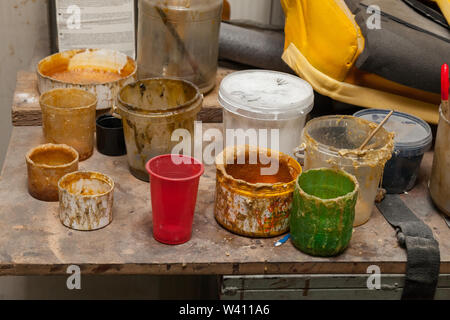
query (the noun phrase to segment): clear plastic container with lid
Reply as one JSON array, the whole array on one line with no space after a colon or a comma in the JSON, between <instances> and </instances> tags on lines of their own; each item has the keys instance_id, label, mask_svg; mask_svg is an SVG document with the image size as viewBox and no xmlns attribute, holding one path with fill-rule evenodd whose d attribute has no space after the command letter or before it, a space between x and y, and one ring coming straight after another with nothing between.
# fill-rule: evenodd
<instances>
[{"instance_id":1,"label":"clear plastic container with lid","mask_svg":"<svg viewBox=\"0 0 450 320\"><path fill-rule=\"evenodd\" d=\"M382 127L371 140L364 150L359 150L359 148L377 125L364 119L345 115L331 115L313 119L306 124L303 134L303 143L296 154L299 160L304 159L304 170L320 168L332 168L341 169L355 176L358 181L360 188L358 199L356 204L354 226L359 226L365 223L370 219L373 209L375 200L385 164L391 158L394 147L393 134ZM303 148L303 157L301 154Z\"/></svg>"},{"instance_id":2,"label":"clear plastic container with lid","mask_svg":"<svg viewBox=\"0 0 450 320\"><path fill-rule=\"evenodd\" d=\"M237 137L233 141L225 136L227 145L248 144L253 144L250 138L251 134L247 129L254 129L257 137L259 146L266 147L261 140L265 138L267 143L267 147L293 156L294 150L300 143L302 131L308 114L312 110L314 102L314 93L310 84L296 76L280 72L261 70L247 70L233 73L224 78L221 84L219 92L219 102L224 109L224 129L242 129L247 138L243 144L238 142L243 139L242 132L234 131ZM278 147L271 143L271 129L278 129L279 135ZM268 129L264 138L259 129Z\"/></svg>"},{"instance_id":3,"label":"clear plastic container with lid","mask_svg":"<svg viewBox=\"0 0 450 320\"><path fill-rule=\"evenodd\" d=\"M394 151L392 157L385 165L382 185L388 193L394 194L407 192L415 186L419 172L424 153L429 150L432 142L432 132L430 126L424 121L414 116L405 113L395 112L384 126L387 131L395 133L394 142ZM380 123L390 111L378 109L367 109L355 113L355 116L375 123Z\"/></svg>"}]
</instances>

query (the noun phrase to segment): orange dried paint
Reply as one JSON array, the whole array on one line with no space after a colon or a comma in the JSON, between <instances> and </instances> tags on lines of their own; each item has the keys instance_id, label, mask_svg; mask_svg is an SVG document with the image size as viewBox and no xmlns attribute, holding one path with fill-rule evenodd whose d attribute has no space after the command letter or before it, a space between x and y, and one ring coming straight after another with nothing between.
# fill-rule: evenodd
<instances>
[{"instance_id":1,"label":"orange dried paint","mask_svg":"<svg viewBox=\"0 0 450 320\"><path fill-rule=\"evenodd\" d=\"M61 187L67 190L70 194L74 195L87 196L99 195L104 194L110 191L112 187L107 181L102 180L100 175L88 172L79 172L76 174L67 176L61 184Z\"/></svg>"},{"instance_id":2,"label":"orange dried paint","mask_svg":"<svg viewBox=\"0 0 450 320\"><path fill-rule=\"evenodd\" d=\"M63 149L50 149L48 150L40 150L31 155L30 154L30 159L36 164L41 165L56 166L65 165L75 160L74 155L68 151Z\"/></svg>"},{"instance_id":3,"label":"orange dried paint","mask_svg":"<svg viewBox=\"0 0 450 320\"><path fill-rule=\"evenodd\" d=\"M226 165L226 172L234 178L236 179L243 180L251 184L262 183L276 184L277 183L288 183L295 179L291 174L288 167L284 163L280 163L279 169L276 175L262 175L261 173L263 168L270 168L270 164L266 165L259 163L257 164L232 164Z\"/></svg>"},{"instance_id":4,"label":"orange dried paint","mask_svg":"<svg viewBox=\"0 0 450 320\"><path fill-rule=\"evenodd\" d=\"M98 84L112 82L120 80L122 77L119 73L109 72L101 70L89 69L77 69L75 70L67 70L50 74L50 76L54 79L68 83L87 84Z\"/></svg>"},{"instance_id":5,"label":"orange dried paint","mask_svg":"<svg viewBox=\"0 0 450 320\"><path fill-rule=\"evenodd\" d=\"M297 161L287 155L270 150L249 146L227 147L216 159L217 176L215 206L215 218L224 228L241 235L256 237L271 237L285 233L289 228L289 214L292 203L292 197L295 186L296 177L301 173L301 168ZM269 162L266 166L258 158L255 164L247 164L254 162L249 161L249 155L255 158L260 156L269 157L274 161L278 161L278 172L274 175L262 175L261 170L265 168L274 169ZM246 159L240 165L240 157L244 158L244 154Z\"/></svg>"}]
</instances>

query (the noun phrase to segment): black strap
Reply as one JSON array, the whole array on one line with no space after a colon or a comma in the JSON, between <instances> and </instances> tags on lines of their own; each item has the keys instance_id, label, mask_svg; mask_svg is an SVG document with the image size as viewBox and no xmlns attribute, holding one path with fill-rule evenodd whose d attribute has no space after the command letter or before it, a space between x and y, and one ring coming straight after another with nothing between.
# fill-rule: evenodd
<instances>
[{"instance_id":1,"label":"black strap","mask_svg":"<svg viewBox=\"0 0 450 320\"><path fill-rule=\"evenodd\" d=\"M407 252L407 260L405 284L402 295L403 300L425 299L429 300L434 298L438 280L440 264L440 257L439 244L435 239L431 230L428 226L413 213L397 195L386 195L385 199L380 203L376 204L378 208L388 222L397 229L397 236L399 243Z\"/></svg>"}]
</instances>

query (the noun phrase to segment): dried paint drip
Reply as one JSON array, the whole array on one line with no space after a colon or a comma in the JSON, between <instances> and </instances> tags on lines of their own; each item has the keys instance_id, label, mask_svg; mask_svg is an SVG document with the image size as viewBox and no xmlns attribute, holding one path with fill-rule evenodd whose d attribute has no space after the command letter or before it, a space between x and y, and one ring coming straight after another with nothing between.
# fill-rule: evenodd
<instances>
[{"instance_id":1,"label":"dried paint drip","mask_svg":"<svg viewBox=\"0 0 450 320\"><path fill-rule=\"evenodd\" d=\"M355 207L357 201L359 186L355 177L341 170L326 168L307 170L297 180L290 223L292 240L295 246L305 253L316 256L334 256L344 251L347 247L352 236Z\"/></svg>"},{"instance_id":2,"label":"dried paint drip","mask_svg":"<svg viewBox=\"0 0 450 320\"><path fill-rule=\"evenodd\" d=\"M96 172L75 172L62 177L58 184L59 189L60 211L60 220L66 226L75 230L87 231L100 229L111 223L113 217L112 215L114 184L113 180L107 176Z\"/></svg>"},{"instance_id":3,"label":"dried paint drip","mask_svg":"<svg viewBox=\"0 0 450 320\"><path fill-rule=\"evenodd\" d=\"M284 154L265 149L248 146L227 147L216 159L217 176L215 206L215 217L220 224L227 229L238 234L253 237L273 237L287 232L289 228L289 214L291 209L293 193L296 179L301 172L301 166L292 158ZM268 156L271 160L279 162L278 170L275 174L266 176L261 174L260 169L266 167L259 162L261 158L259 155ZM241 154L245 154L245 159L257 158L258 164L236 164Z\"/></svg>"},{"instance_id":4,"label":"dried paint drip","mask_svg":"<svg viewBox=\"0 0 450 320\"><path fill-rule=\"evenodd\" d=\"M40 61L37 67L39 93L44 93L55 88L76 88L91 92L97 96L98 99L97 110L103 110L111 109L119 91L122 87L134 81L136 77L137 67L134 60L119 52L105 49L76 49L62 52L49 56Z\"/></svg>"},{"instance_id":5,"label":"dried paint drip","mask_svg":"<svg viewBox=\"0 0 450 320\"><path fill-rule=\"evenodd\" d=\"M78 165L79 157L77 151L71 147L65 145L45 144L32 149L28 153L26 157L28 176L28 189L30 194L35 198L45 201L58 201L58 182L60 178L67 174L78 170Z\"/></svg>"}]
</instances>

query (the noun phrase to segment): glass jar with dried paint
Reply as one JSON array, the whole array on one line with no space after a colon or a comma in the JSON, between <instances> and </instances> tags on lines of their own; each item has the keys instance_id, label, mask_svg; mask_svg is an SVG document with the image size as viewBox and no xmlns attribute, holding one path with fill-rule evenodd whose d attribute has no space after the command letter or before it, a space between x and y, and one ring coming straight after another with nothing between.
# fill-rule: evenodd
<instances>
[{"instance_id":1,"label":"glass jar with dried paint","mask_svg":"<svg viewBox=\"0 0 450 320\"><path fill-rule=\"evenodd\" d=\"M210 91L214 86L218 62L219 34L223 2L222 0L139 0L138 52L138 67L139 79L151 77L175 77L190 81L197 85L203 93Z\"/></svg>"},{"instance_id":2,"label":"glass jar with dried paint","mask_svg":"<svg viewBox=\"0 0 450 320\"><path fill-rule=\"evenodd\" d=\"M40 103L42 111L44 136L47 142L58 144L66 144L74 148L79 154L80 161L87 159L93 154L96 110L97 99L95 95L89 92L80 89L70 88L54 89L43 94L40 98Z\"/></svg>"}]
</instances>

